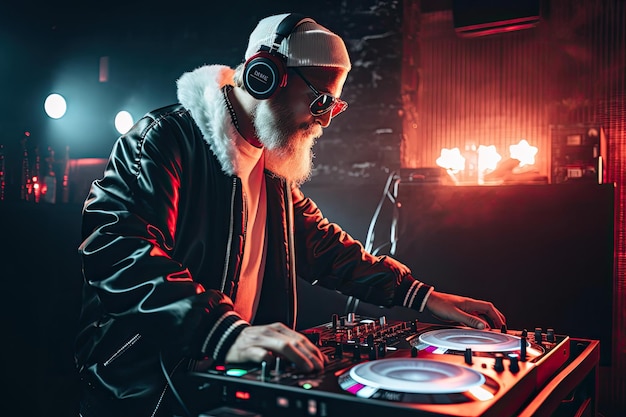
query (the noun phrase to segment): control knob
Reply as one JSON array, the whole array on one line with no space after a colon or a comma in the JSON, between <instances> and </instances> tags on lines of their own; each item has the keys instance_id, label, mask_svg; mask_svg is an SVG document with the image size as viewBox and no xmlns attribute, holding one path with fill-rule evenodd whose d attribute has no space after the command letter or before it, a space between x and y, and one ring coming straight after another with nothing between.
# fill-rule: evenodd
<instances>
[{"instance_id":1,"label":"control knob","mask_svg":"<svg viewBox=\"0 0 626 417\"><path fill-rule=\"evenodd\" d=\"M466 348L464 355L464 360L466 364L470 365L473 363L472 358L472 352L471 348Z\"/></svg>"},{"instance_id":2,"label":"control knob","mask_svg":"<svg viewBox=\"0 0 626 417\"><path fill-rule=\"evenodd\" d=\"M501 353L496 353L495 356L494 370L497 372L503 372L504 370L504 362L503 364L504 355Z\"/></svg>"},{"instance_id":3,"label":"control knob","mask_svg":"<svg viewBox=\"0 0 626 417\"><path fill-rule=\"evenodd\" d=\"M519 363L519 359L517 355L512 353L509 357L510 364L509 365L509 369L512 373L516 373L520 371Z\"/></svg>"}]
</instances>

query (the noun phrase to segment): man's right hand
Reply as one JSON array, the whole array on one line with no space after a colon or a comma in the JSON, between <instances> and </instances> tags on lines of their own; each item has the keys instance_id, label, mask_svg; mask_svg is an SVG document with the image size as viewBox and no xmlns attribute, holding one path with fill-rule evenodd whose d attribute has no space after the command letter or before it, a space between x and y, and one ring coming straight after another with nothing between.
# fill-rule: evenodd
<instances>
[{"instance_id":1,"label":"man's right hand","mask_svg":"<svg viewBox=\"0 0 626 417\"><path fill-rule=\"evenodd\" d=\"M273 324L246 327L238 336L226 355L226 362L234 363L271 361L272 357L277 355L292 362L299 369L308 372L324 368L325 357L319 349L308 340L304 335L292 330L283 324L278 322Z\"/></svg>"}]
</instances>

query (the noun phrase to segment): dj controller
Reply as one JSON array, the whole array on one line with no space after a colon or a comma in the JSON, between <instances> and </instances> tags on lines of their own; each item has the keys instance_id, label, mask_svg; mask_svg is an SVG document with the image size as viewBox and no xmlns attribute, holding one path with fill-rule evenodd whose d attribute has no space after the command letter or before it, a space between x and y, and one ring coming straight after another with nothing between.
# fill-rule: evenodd
<instances>
[{"instance_id":1,"label":"dj controller","mask_svg":"<svg viewBox=\"0 0 626 417\"><path fill-rule=\"evenodd\" d=\"M184 392L188 408L198 417L250 416L267 417L379 415L406 416L463 416L468 417L515 416L570 359L570 337L557 334L551 329L540 329L516 331L504 328L483 330L410 321L388 321L384 316L376 318L362 317L351 313L341 317L334 314L330 322L302 331L329 358L326 367L317 373L302 373L278 358L272 363L219 366L187 374L178 391Z\"/></svg>"}]
</instances>

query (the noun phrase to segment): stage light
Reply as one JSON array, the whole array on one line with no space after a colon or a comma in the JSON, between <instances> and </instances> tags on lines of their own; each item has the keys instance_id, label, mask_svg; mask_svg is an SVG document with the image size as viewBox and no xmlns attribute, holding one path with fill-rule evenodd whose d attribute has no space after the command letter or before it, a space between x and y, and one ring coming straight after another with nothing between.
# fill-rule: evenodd
<instances>
[{"instance_id":1,"label":"stage light","mask_svg":"<svg viewBox=\"0 0 626 417\"><path fill-rule=\"evenodd\" d=\"M58 119L64 116L67 108L66 101L62 95L54 93L49 95L46 99L44 103L44 108L46 113L49 117L54 119Z\"/></svg>"},{"instance_id":2,"label":"stage light","mask_svg":"<svg viewBox=\"0 0 626 417\"><path fill-rule=\"evenodd\" d=\"M125 134L131 128L134 123L132 116L129 112L125 111L121 111L116 114L115 120L115 126L117 130L120 134Z\"/></svg>"}]
</instances>

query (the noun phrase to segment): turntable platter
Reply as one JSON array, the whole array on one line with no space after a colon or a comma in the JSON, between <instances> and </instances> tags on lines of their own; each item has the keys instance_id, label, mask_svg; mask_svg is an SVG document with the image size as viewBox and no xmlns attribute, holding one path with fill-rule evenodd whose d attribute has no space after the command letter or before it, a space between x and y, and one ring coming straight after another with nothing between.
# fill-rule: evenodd
<instances>
[{"instance_id":1,"label":"turntable platter","mask_svg":"<svg viewBox=\"0 0 626 417\"><path fill-rule=\"evenodd\" d=\"M505 352L516 351L520 349L521 339L513 335L488 331L472 329L462 329L450 328L446 329L435 330L423 333L419 337L420 342L439 348L452 350L463 351L467 348L471 348L474 352Z\"/></svg>"},{"instance_id":2,"label":"turntable platter","mask_svg":"<svg viewBox=\"0 0 626 417\"><path fill-rule=\"evenodd\" d=\"M439 394L458 393L467 391L486 382L484 375L470 368L453 364L426 359L408 358L384 359L362 363L352 367L349 373L352 380L358 384L375 389L381 389L404 393Z\"/></svg>"}]
</instances>

